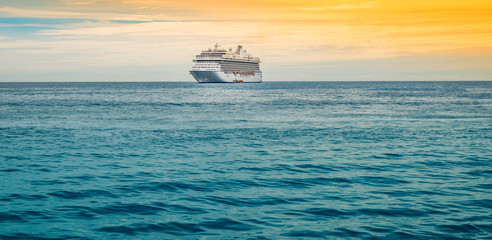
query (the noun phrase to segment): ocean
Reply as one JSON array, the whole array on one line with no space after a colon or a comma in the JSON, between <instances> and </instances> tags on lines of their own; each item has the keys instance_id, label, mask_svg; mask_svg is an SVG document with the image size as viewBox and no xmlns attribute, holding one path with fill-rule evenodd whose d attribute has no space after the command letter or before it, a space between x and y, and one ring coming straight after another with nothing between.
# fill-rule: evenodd
<instances>
[{"instance_id":1,"label":"ocean","mask_svg":"<svg viewBox=\"0 0 492 240\"><path fill-rule=\"evenodd\" d=\"M351 239L492 239L492 82L266 82L259 84L201 84L189 82L175 83L0 83L0 239Z\"/></svg>"}]
</instances>

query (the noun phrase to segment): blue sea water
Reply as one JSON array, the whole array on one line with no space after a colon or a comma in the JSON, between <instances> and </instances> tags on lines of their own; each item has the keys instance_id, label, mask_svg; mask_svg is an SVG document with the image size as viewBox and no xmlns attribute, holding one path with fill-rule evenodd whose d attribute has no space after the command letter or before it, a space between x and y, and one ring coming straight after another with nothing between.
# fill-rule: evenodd
<instances>
[{"instance_id":1,"label":"blue sea water","mask_svg":"<svg viewBox=\"0 0 492 240\"><path fill-rule=\"evenodd\" d=\"M324 239L492 239L492 82L265 82L260 84L134 83L0 83L0 239Z\"/></svg>"}]
</instances>

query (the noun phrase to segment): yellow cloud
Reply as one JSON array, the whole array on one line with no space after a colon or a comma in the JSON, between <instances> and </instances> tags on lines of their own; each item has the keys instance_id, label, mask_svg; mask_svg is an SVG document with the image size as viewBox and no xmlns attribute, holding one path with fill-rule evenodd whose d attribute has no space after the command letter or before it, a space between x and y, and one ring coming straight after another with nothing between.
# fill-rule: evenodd
<instances>
[{"instance_id":1,"label":"yellow cloud","mask_svg":"<svg viewBox=\"0 0 492 240\"><path fill-rule=\"evenodd\" d=\"M40 35L58 39L74 39L106 42L123 41L130 45L162 43L163 46L171 45L176 49L190 49L198 51L212 42L219 41L230 45L240 43L248 44L253 51L271 61L289 61L293 53L298 61L327 61L393 57L397 56L435 54L457 54L469 49L470 54L492 55L492 1L472 0L427 1L421 0L406 1L328 0L293 1L265 0L209 1L197 0L113 0L85 1L75 1L79 6L69 5L44 10L22 9L3 7L0 12L10 16L63 18L83 18L103 20L98 23L71 24L58 29L41 31ZM143 20L156 22L136 24L110 24L104 20ZM176 56L182 53L170 49L169 54ZM173 20L177 22L161 23L157 20ZM84 6L85 12L80 10L80 5Z\"/></svg>"}]
</instances>

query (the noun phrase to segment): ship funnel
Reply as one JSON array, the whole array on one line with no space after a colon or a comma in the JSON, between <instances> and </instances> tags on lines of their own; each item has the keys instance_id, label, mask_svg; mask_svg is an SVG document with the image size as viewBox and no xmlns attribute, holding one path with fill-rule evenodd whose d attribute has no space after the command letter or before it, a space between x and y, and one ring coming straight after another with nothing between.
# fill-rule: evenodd
<instances>
[{"instance_id":1,"label":"ship funnel","mask_svg":"<svg viewBox=\"0 0 492 240\"><path fill-rule=\"evenodd\" d=\"M238 45L237 50L236 48L235 54L239 54L238 55L240 54L242 49L242 45Z\"/></svg>"},{"instance_id":2,"label":"ship funnel","mask_svg":"<svg viewBox=\"0 0 492 240\"><path fill-rule=\"evenodd\" d=\"M220 45L217 43L219 42L217 42L214 47L214 51L217 51L219 49Z\"/></svg>"}]
</instances>

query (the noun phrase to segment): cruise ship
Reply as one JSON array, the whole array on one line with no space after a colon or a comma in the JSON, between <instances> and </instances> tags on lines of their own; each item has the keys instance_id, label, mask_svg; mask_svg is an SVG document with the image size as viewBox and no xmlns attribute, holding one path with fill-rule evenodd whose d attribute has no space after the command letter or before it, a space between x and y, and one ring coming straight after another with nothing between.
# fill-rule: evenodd
<instances>
[{"instance_id":1,"label":"cruise ship","mask_svg":"<svg viewBox=\"0 0 492 240\"><path fill-rule=\"evenodd\" d=\"M260 59L253 57L240 45L238 45L234 52L230 47L227 52L217 43L214 47L204 51L202 51L200 55L196 55L196 58L192 61L196 63L189 72L199 83L258 83L262 82L262 73L259 67Z\"/></svg>"}]
</instances>

